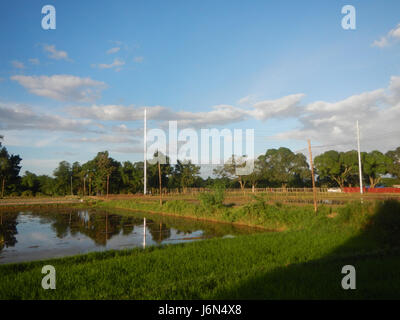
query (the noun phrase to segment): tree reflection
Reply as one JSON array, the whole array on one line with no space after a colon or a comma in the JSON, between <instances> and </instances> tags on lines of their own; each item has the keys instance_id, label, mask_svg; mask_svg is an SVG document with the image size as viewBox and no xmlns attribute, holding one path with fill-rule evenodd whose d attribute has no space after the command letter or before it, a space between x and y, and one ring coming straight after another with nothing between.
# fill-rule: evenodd
<instances>
[{"instance_id":1,"label":"tree reflection","mask_svg":"<svg viewBox=\"0 0 400 320\"><path fill-rule=\"evenodd\" d=\"M129 237L131 235L135 237L134 232L136 226L138 234L142 234L143 224L143 218L149 216L141 213L118 214L118 210L110 212L91 209L86 210L70 208L44 209L37 208L31 211L26 211L30 216L35 217L38 223L43 224L49 224L51 229L57 237L61 239L69 237L79 238L82 235L92 239L97 246L106 246L109 240L118 235ZM185 235L190 234L196 231L202 231L202 237L208 237L240 234L254 232L254 229L242 228L228 224L219 224L190 219L186 219L164 216L153 215L147 219L146 228L152 239L155 243L159 244L166 240L171 238L173 228L177 235ZM2 213L2 225L0 222L0 252L6 247L14 246L17 242L17 231L18 217L21 213L17 210L13 212Z\"/></svg>"},{"instance_id":2,"label":"tree reflection","mask_svg":"<svg viewBox=\"0 0 400 320\"><path fill-rule=\"evenodd\" d=\"M2 251L4 247L14 247L17 242L16 236L17 234L17 227L18 221L17 223L18 213L16 212L14 213L9 213L5 214L1 213L2 215L2 220L0 226L0 252Z\"/></svg>"},{"instance_id":3,"label":"tree reflection","mask_svg":"<svg viewBox=\"0 0 400 320\"><path fill-rule=\"evenodd\" d=\"M161 222L157 222L149 220L146 225L148 230L152 237L152 240L156 242L157 243L161 243L162 241L171 237L171 229Z\"/></svg>"}]
</instances>

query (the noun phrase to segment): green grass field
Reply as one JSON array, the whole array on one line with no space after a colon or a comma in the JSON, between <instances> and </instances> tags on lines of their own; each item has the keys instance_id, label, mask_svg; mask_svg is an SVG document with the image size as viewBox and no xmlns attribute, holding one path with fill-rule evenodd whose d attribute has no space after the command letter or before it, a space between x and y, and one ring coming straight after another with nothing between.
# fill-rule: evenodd
<instances>
[{"instance_id":1,"label":"green grass field","mask_svg":"<svg viewBox=\"0 0 400 320\"><path fill-rule=\"evenodd\" d=\"M239 236L231 239L214 239L177 245L90 254L60 259L0 266L0 299L7 299L295 299L398 299L400 295L400 279L398 275L400 264L400 239L399 235L400 221L400 202L390 201L360 204L354 203L333 211L325 207L315 216L310 205L298 210L281 205L255 209L253 215L267 216L262 221L271 220L270 225L286 225L286 231ZM41 286L41 267L47 264L55 266L57 274L57 290L44 290ZM349 264L355 266L357 273L357 290L345 290L341 289L342 267Z\"/></svg>"}]
</instances>

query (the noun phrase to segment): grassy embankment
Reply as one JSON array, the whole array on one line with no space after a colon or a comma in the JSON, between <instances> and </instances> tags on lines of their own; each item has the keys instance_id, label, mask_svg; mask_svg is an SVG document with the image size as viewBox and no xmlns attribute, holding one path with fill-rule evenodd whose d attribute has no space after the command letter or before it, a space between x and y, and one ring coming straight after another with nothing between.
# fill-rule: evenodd
<instances>
[{"instance_id":1,"label":"grassy embankment","mask_svg":"<svg viewBox=\"0 0 400 320\"><path fill-rule=\"evenodd\" d=\"M355 203L335 208L321 207L318 216L314 214L312 206L294 207L283 205L270 205L259 199L243 207L229 207L217 205L206 199L206 205L189 204L178 201L163 204L161 211L201 218L215 218L220 220L260 225L269 229L279 229L284 231L241 236L231 239L215 239L178 245L121 251L111 251L53 260L0 266L0 298L45 299L191 299L244 298L255 299L310 298L400 298L400 279L397 274L400 267L399 245L400 203L395 201L359 204ZM41 267L46 264L55 265L57 272L57 290L43 290L41 286ZM342 267L347 264L354 265L357 271L357 290L346 290L341 289ZM151 203L142 204L137 201L111 202L98 204L103 207L130 207L135 209L156 211L160 210L159 204Z\"/></svg>"}]
</instances>

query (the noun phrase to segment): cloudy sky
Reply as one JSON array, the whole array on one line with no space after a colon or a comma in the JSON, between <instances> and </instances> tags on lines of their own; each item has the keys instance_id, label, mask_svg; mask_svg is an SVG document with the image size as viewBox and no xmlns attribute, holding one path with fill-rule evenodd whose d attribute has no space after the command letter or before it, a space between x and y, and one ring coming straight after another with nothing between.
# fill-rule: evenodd
<instances>
[{"instance_id":1,"label":"cloudy sky","mask_svg":"<svg viewBox=\"0 0 400 320\"><path fill-rule=\"evenodd\" d=\"M23 157L23 170L50 174L61 160L84 162L94 157L98 151L109 150L114 159L137 161L142 160L143 109L147 106L150 128L165 127L167 120L178 120L178 128L255 128L255 154L263 153L268 148L286 146L295 151L304 151L310 138L316 153L330 149L348 150L356 148L355 121L360 120L362 150L386 150L400 146L400 1L368 0L350 2L356 9L356 30L343 30L341 9L349 1L241 1L237 0L201 1L50 1L56 9L56 30L42 30L42 8L48 1L16 1L0 2L0 59L0 133L8 150Z\"/></svg>"}]
</instances>

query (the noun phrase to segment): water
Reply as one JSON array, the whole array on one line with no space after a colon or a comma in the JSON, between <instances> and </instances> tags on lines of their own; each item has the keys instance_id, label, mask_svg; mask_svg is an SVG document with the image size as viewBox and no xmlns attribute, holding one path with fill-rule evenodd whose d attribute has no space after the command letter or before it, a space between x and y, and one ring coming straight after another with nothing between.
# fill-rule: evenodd
<instances>
[{"instance_id":1,"label":"water","mask_svg":"<svg viewBox=\"0 0 400 320\"><path fill-rule=\"evenodd\" d=\"M118 211L109 212L90 209L35 209L23 211L10 211L6 213L1 213L0 234L0 264L38 260L113 249L123 249L165 244L170 244L194 241L216 237L233 237L237 235L261 232L259 229L235 226L227 224L205 222L189 219L147 214ZM143 226L146 217L146 227Z\"/></svg>"}]
</instances>

